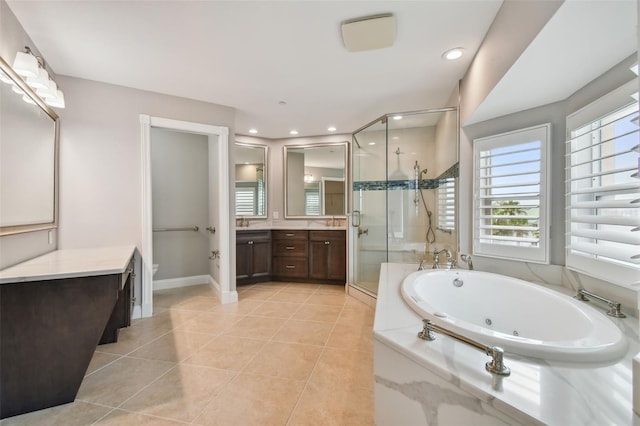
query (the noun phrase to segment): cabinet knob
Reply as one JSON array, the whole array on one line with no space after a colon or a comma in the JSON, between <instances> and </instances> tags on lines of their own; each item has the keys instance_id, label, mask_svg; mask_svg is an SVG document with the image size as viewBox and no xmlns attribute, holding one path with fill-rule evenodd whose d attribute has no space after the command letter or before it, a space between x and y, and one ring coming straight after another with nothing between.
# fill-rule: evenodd
<instances>
[{"instance_id":1,"label":"cabinet knob","mask_svg":"<svg viewBox=\"0 0 640 426\"><path fill-rule=\"evenodd\" d=\"M291 265L286 265L286 267L285 265L286 269L295 269L295 266Z\"/></svg>"},{"instance_id":2,"label":"cabinet knob","mask_svg":"<svg viewBox=\"0 0 640 426\"><path fill-rule=\"evenodd\" d=\"M286 248L285 246L286 250L293 250L296 248L293 246L286 246Z\"/></svg>"},{"instance_id":3,"label":"cabinet knob","mask_svg":"<svg viewBox=\"0 0 640 426\"><path fill-rule=\"evenodd\" d=\"M326 245L330 245L330 241L325 241L324 244Z\"/></svg>"},{"instance_id":4,"label":"cabinet knob","mask_svg":"<svg viewBox=\"0 0 640 426\"><path fill-rule=\"evenodd\" d=\"M288 237L292 237L296 234L292 233L286 233L285 235Z\"/></svg>"}]
</instances>

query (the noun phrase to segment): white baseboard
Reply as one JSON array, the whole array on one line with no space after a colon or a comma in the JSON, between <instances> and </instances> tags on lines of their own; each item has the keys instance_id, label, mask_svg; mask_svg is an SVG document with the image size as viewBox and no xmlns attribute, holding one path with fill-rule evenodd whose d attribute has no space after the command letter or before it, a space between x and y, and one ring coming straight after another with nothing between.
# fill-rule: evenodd
<instances>
[{"instance_id":1,"label":"white baseboard","mask_svg":"<svg viewBox=\"0 0 640 426\"><path fill-rule=\"evenodd\" d=\"M153 291L162 290L176 288L186 287L194 285L204 284L210 282L210 275L200 275L198 276L181 277L172 279L156 280L153 281Z\"/></svg>"},{"instance_id":2,"label":"white baseboard","mask_svg":"<svg viewBox=\"0 0 640 426\"><path fill-rule=\"evenodd\" d=\"M140 305L134 305L132 314L131 315L131 319L137 319L142 318L142 306Z\"/></svg>"},{"instance_id":3,"label":"white baseboard","mask_svg":"<svg viewBox=\"0 0 640 426\"><path fill-rule=\"evenodd\" d=\"M238 301L238 295L237 291L222 291L220 284L215 281L213 277L209 276L209 284L213 289L220 300L222 304L235 303Z\"/></svg>"}]
</instances>

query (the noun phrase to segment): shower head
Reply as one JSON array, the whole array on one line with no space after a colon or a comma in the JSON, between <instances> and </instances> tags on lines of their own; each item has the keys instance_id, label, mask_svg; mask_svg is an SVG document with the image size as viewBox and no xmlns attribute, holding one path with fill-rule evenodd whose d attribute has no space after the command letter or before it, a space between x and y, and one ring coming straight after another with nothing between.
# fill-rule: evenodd
<instances>
[{"instance_id":1,"label":"shower head","mask_svg":"<svg viewBox=\"0 0 640 426\"><path fill-rule=\"evenodd\" d=\"M426 175L428 170L429 169L424 168L426 169L423 169L420 173L421 177L424 173Z\"/></svg>"}]
</instances>

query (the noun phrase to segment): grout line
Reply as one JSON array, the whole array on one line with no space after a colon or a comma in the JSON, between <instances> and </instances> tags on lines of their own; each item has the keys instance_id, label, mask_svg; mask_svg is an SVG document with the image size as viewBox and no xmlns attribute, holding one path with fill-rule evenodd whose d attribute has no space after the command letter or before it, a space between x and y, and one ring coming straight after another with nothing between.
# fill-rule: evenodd
<instances>
[{"instance_id":1,"label":"grout line","mask_svg":"<svg viewBox=\"0 0 640 426\"><path fill-rule=\"evenodd\" d=\"M289 425L292 419L294 414L298 408L301 402L302 398L306 391L308 387L312 377L320 361L326 350L328 341L336 327L338 320L342 314L346 306L346 300L347 295L345 295L345 301L339 313L333 323L332 327L317 359L314 365L296 402L293 408L290 413L285 425Z\"/></svg>"}]
</instances>

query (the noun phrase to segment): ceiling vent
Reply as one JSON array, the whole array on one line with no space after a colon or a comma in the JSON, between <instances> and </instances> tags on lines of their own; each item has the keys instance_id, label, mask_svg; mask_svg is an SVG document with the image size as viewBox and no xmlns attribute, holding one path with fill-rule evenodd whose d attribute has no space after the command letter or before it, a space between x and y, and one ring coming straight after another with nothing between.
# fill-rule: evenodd
<instances>
[{"instance_id":1,"label":"ceiling vent","mask_svg":"<svg viewBox=\"0 0 640 426\"><path fill-rule=\"evenodd\" d=\"M344 45L349 52L354 52L378 49L389 47L395 42L396 30L395 17L390 13L357 18L345 21L341 24L341 32Z\"/></svg>"}]
</instances>

